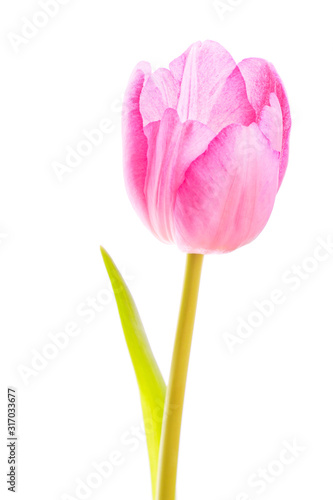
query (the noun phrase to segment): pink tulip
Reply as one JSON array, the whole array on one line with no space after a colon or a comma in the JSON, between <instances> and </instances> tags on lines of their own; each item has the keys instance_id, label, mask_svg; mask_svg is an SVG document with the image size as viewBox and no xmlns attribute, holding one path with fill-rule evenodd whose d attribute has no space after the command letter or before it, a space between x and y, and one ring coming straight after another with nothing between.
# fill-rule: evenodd
<instances>
[{"instance_id":1,"label":"pink tulip","mask_svg":"<svg viewBox=\"0 0 333 500\"><path fill-rule=\"evenodd\" d=\"M227 51L215 41L195 42L187 51L169 65L169 69L161 68L152 73L149 63L141 62L134 69L125 96L123 115L124 170L127 189L133 205L148 228L163 242L176 243L183 252L200 254L228 252L248 243L258 236L266 224L273 208L275 197L283 179L287 165L291 122L288 102L282 82L272 64L257 58L244 59L238 66Z\"/></svg>"}]
</instances>

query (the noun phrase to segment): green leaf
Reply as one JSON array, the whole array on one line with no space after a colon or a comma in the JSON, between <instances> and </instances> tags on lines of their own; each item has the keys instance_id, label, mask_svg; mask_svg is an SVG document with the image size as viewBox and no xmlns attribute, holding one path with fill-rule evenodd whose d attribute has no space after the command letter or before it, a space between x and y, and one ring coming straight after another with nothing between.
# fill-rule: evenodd
<instances>
[{"instance_id":1,"label":"green leaf","mask_svg":"<svg viewBox=\"0 0 333 500\"><path fill-rule=\"evenodd\" d=\"M166 386L151 349L135 304L133 299L122 277L108 253L101 246L101 251L106 268L113 288L124 333L126 341L136 376L139 388L147 440L147 443L150 465L153 496L155 499L157 471L162 422L163 412L166 390Z\"/></svg>"}]
</instances>

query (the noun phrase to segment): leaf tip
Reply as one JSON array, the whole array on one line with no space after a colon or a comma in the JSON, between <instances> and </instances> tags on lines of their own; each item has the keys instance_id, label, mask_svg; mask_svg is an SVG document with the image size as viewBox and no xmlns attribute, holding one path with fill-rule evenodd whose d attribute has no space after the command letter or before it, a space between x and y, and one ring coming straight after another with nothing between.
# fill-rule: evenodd
<instances>
[{"instance_id":1,"label":"leaf tip","mask_svg":"<svg viewBox=\"0 0 333 500\"><path fill-rule=\"evenodd\" d=\"M100 247L100 251L103 258L104 262L107 260L111 259L108 253L102 245Z\"/></svg>"}]
</instances>

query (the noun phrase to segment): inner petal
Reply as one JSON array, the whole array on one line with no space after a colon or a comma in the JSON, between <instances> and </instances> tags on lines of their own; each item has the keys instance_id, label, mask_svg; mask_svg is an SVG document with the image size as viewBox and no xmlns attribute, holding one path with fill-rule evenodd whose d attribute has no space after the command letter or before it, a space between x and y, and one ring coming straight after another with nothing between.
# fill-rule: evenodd
<instances>
[{"instance_id":1,"label":"inner petal","mask_svg":"<svg viewBox=\"0 0 333 500\"><path fill-rule=\"evenodd\" d=\"M278 99L275 93L271 93L269 100L270 104L263 107L261 114L259 123L259 127L262 132L267 138L270 141L272 149L281 152L282 148L283 132L283 120L281 107Z\"/></svg>"},{"instance_id":2,"label":"inner petal","mask_svg":"<svg viewBox=\"0 0 333 500\"><path fill-rule=\"evenodd\" d=\"M247 126L256 120L256 114L248 99L245 82L239 68L236 65L236 67L227 79L225 84L220 90L219 94L216 95L216 101L209 114L207 125L213 130L218 133L224 128L231 124L239 124Z\"/></svg>"},{"instance_id":3,"label":"inner petal","mask_svg":"<svg viewBox=\"0 0 333 500\"><path fill-rule=\"evenodd\" d=\"M173 76L169 70L161 67L150 76L142 90L140 98L140 110L143 120L143 124L145 127L148 123L161 120L166 109L171 108L176 109L180 88L180 84Z\"/></svg>"},{"instance_id":4,"label":"inner petal","mask_svg":"<svg viewBox=\"0 0 333 500\"><path fill-rule=\"evenodd\" d=\"M194 44L183 54L170 64L170 70L173 75L181 84L177 110L180 117L181 121L192 120L200 121L201 123L208 124L210 115L213 108L221 96L221 91L229 76L236 67L236 63L228 52L218 43L211 41L205 41L204 43L198 42Z\"/></svg>"}]
</instances>

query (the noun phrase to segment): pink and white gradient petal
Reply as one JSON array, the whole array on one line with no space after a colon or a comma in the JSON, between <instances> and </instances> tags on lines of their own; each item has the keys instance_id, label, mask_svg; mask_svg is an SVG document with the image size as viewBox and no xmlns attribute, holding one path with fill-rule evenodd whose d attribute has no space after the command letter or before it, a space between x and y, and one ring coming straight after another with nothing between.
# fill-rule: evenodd
<instances>
[{"instance_id":1,"label":"pink and white gradient petal","mask_svg":"<svg viewBox=\"0 0 333 500\"><path fill-rule=\"evenodd\" d=\"M175 79L169 70L164 68L160 68L149 77L141 93L140 102L140 110L143 120L144 127L151 122L161 120L166 109L171 108L176 109L180 90L180 85L179 81Z\"/></svg>"},{"instance_id":2,"label":"pink and white gradient petal","mask_svg":"<svg viewBox=\"0 0 333 500\"><path fill-rule=\"evenodd\" d=\"M256 120L256 114L248 99L245 82L241 72L238 67L235 67L220 90L215 103L210 112L207 124L211 129L218 133L224 128L231 124L236 124L249 125Z\"/></svg>"},{"instance_id":3,"label":"pink and white gradient petal","mask_svg":"<svg viewBox=\"0 0 333 500\"><path fill-rule=\"evenodd\" d=\"M139 107L140 95L144 84L151 73L151 69L150 64L143 62L137 65L133 71L124 96L122 124L123 140L123 152L124 174L125 182L128 193L133 206L149 229L153 230L149 221L146 199L144 193L144 189L147 167L147 160L148 142L143 129L143 122Z\"/></svg>"},{"instance_id":4,"label":"pink and white gradient petal","mask_svg":"<svg viewBox=\"0 0 333 500\"><path fill-rule=\"evenodd\" d=\"M281 109L283 126L281 151L279 173L279 188L284 177L287 165L289 153L289 140L291 124L291 120L289 104L283 84L273 65L265 60L258 58L250 58L242 60L238 65L243 75L246 85L248 97L257 114L257 123L260 122L262 112L265 106L270 106L271 94L275 94L278 100Z\"/></svg>"},{"instance_id":5,"label":"pink and white gradient petal","mask_svg":"<svg viewBox=\"0 0 333 500\"><path fill-rule=\"evenodd\" d=\"M231 125L224 129L211 143L206 151L192 163L186 173L184 181L178 191L175 208L176 243L184 252L213 253L229 252L253 240L267 223L273 207L278 184L279 164L279 154L271 148L269 142L259 129L257 124L254 123L247 127L240 125Z\"/></svg>"},{"instance_id":6,"label":"pink and white gradient petal","mask_svg":"<svg viewBox=\"0 0 333 500\"><path fill-rule=\"evenodd\" d=\"M180 118L182 122L189 120L197 120L204 124L208 124L211 111L214 106L221 95L221 90L225 84L228 77L237 66L231 55L218 43L211 41L197 42L190 46L187 51L169 65L171 73L180 83L180 92L177 109Z\"/></svg>"},{"instance_id":7,"label":"pink and white gradient petal","mask_svg":"<svg viewBox=\"0 0 333 500\"><path fill-rule=\"evenodd\" d=\"M184 179L185 173L190 164L207 149L208 145L215 136L214 132L204 125L196 121L188 121L182 123L176 111L172 109L167 109L161 121L148 124L144 129L148 140L148 167L144 190L147 201L148 213L151 225L162 241L169 242L174 242L174 206L177 191Z\"/></svg>"}]
</instances>

